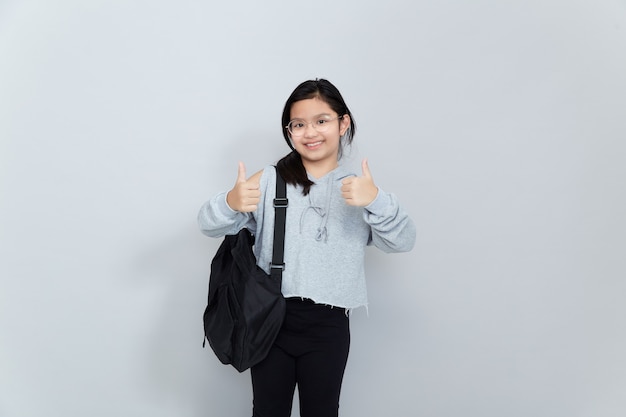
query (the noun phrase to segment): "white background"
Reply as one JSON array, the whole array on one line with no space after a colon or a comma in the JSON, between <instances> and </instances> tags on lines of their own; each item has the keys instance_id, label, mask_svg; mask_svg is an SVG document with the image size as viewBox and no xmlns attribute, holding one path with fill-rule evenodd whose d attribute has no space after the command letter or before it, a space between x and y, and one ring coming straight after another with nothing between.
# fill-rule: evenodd
<instances>
[{"instance_id":1,"label":"white background","mask_svg":"<svg viewBox=\"0 0 626 417\"><path fill-rule=\"evenodd\" d=\"M299 82L316 77L328 78L342 91L359 126L349 164L368 156L376 183L399 197L419 227L417 247L408 254L385 255L371 249L367 263L370 309L356 311L352 319L352 348L342 393L341 416L510 417L620 417L626 414L625 306L626 288L626 2L614 0L446 1L231 1L97 0L3 1L0 11L0 417L135 416L250 416L251 402L249 375L220 364L209 349L203 349L201 316L206 302L208 263L219 242L199 234L195 219L199 205L218 191L232 187L240 159L252 173L287 153L279 127L283 102Z\"/></svg>"}]
</instances>

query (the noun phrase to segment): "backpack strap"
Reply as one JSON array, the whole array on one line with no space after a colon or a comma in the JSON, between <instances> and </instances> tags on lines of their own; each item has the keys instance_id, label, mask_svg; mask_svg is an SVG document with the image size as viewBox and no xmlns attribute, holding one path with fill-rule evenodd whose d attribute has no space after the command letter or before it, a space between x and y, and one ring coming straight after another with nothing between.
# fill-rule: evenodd
<instances>
[{"instance_id":1,"label":"backpack strap","mask_svg":"<svg viewBox=\"0 0 626 417\"><path fill-rule=\"evenodd\" d=\"M276 167L276 194L273 203L275 211L275 220L272 261L270 264L270 275L274 278L282 279L282 272L285 268L284 259L284 243L285 233L286 211L288 204L288 200L286 196L286 184Z\"/></svg>"}]
</instances>

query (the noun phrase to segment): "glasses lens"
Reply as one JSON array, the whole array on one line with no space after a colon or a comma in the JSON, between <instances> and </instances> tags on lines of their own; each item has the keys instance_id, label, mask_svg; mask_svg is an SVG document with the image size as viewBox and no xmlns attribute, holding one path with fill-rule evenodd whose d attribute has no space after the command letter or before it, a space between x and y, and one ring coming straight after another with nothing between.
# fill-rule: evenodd
<instances>
[{"instance_id":1,"label":"glasses lens","mask_svg":"<svg viewBox=\"0 0 626 417\"><path fill-rule=\"evenodd\" d=\"M293 120L289 122L288 127L289 132L293 134L294 135L299 135L303 134L306 128L306 124L304 121L300 120Z\"/></svg>"},{"instance_id":2,"label":"glasses lens","mask_svg":"<svg viewBox=\"0 0 626 417\"><path fill-rule=\"evenodd\" d=\"M332 121L333 121L337 118L324 117L317 119L314 123L314 125L315 129L319 132L323 132L327 131Z\"/></svg>"}]
</instances>

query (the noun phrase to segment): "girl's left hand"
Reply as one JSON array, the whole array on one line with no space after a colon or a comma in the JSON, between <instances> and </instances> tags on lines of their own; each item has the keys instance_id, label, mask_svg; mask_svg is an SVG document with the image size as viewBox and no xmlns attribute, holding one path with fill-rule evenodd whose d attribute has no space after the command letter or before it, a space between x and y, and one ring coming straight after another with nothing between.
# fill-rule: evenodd
<instances>
[{"instance_id":1,"label":"girl's left hand","mask_svg":"<svg viewBox=\"0 0 626 417\"><path fill-rule=\"evenodd\" d=\"M371 173L369 169L367 159L364 159L362 163L362 169L363 175L359 177L357 176L348 177L343 180L341 190L343 198L348 205L364 207L374 201L378 193L378 188L374 183Z\"/></svg>"}]
</instances>

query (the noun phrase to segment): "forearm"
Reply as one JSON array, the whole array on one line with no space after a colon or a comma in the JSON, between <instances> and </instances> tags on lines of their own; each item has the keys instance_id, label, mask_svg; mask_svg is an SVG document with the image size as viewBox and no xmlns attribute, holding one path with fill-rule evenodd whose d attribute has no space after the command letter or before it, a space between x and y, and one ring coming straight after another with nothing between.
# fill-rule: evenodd
<instances>
[{"instance_id":1,"label":"forearm","mask_svg":"<svg viewBox=\"0 0 626 417\"><path fill-rule=\"evenodd\" d=\"M206 235L212 237L222 237L222 236L236 233L244 227L248 227L254 233L254 220L251 213L242 213L234 210L229 207L226 201L226 192L221 192L206 202L201 208L198 214L198 223L201 231Z\"/></svg>"},{"instance_id":2,"label":"forearm","mask_svg":"<svg viewBox=\"0 0 626 417\"><path fill-rule=\"evenodd\" d=\"M406 252L411 250L414 246L416 238L416 229L414 223L405 211L401 207L395 196L380 190L375 200L364 209L364 215L365 221L371 226L371 243L385 252Z\"/></svg>"}]
</instances>

